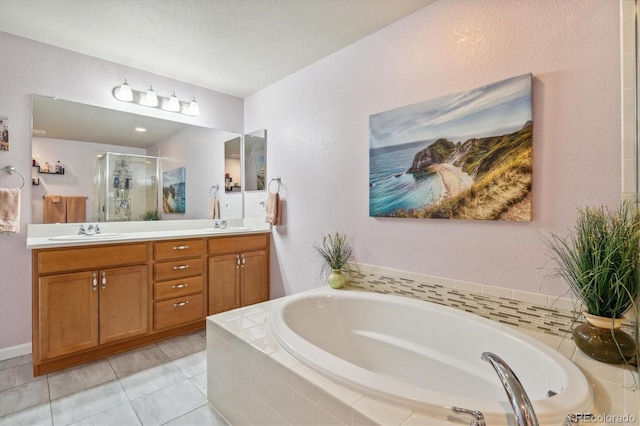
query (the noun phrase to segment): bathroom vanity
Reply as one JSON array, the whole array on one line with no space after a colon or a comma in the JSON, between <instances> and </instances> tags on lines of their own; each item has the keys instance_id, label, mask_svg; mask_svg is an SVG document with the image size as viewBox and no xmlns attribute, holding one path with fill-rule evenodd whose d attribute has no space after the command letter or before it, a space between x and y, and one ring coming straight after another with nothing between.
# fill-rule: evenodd
<instances>
[{"instance_id":1,"label":"bathroom vanity","mask_svg":"<svg viewBox=\"0 0 640 426\"><path fill-rule=\"evenodd\" d=\"M34 375L40 375L195 330L204 328L206 315L269 300L269 264L270 230L264 226L256 228L242 227L223 229L204 228L200 221L195 221L199 227L192 229L146 229L141 232L128 232L126 224L109 224L125 232L111 233L103 238L85 238L61 235L69 225L36 225L47 229L34 231L28 239L28 248L32 248L33 333L32 338Z\"/></svg>"}]
</instances>

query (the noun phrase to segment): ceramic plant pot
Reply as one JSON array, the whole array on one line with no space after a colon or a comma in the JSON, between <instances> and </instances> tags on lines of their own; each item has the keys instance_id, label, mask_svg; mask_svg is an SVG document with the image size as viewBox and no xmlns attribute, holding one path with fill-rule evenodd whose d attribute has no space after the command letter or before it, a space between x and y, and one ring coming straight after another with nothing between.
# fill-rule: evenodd
<instances>
[{"instance_id":1,"label":"ceramic plant pot","mask_svg":"<svg viewBox=\"0 0 640 426\"><path fill-rule=\"evenodd\" d=\"M344 287L347 281L347 277L343 274L341 270L332 270L327 279L327 281L331 288L338 289Z\"/></svg>"},{"instance_id":2,"label":"ceramic plant pot","mask_svg":"<svg viewBox=\"0 0 640 426\"><path fill-rule=\"evenodd\" d=\"M585 311L584 315L587 322L574 328L572 333L575 344L580 350L590 357L602 362L616 364L631 360L636 352L636 345L634 339L628 334L620 329L623 319L616 319L601 317L589 314Z\"/></svg>"}]
</instances>

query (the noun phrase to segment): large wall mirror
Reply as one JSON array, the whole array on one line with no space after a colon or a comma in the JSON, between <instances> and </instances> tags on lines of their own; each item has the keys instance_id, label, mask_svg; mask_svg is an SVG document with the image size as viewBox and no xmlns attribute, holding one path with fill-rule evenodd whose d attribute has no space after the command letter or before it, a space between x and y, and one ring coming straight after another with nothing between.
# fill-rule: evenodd
<instances>
[{"instance_id":1,"label":"large wall mirror","mask_svg":"<svg viewBox=\"0 0 640 426\"><path fill-rule=\"evenodd\" d=\"M245 191L261 191L266 190L265 182L266 174L266 141L266 129L261 129L244 135L244 181Z\"/></svg>"},{"instance_id":2,"label":"large wall mirror","mask_svg":"<svg viewBox=\"0 0 640 426\"><path fill-rule=\"evenodd\" d=\"M220 217L242 217L242 196L225 201L225 141L240 140L240 134L107 109L38 95L32 95L32 221L38 223L199 219L207 219L209 197L217 195L221 203ZM68 214L69 220L63 220L50 208L45 209L45 204L58 198L86 200L85 217Z\"/></svg>"}]
</instances>

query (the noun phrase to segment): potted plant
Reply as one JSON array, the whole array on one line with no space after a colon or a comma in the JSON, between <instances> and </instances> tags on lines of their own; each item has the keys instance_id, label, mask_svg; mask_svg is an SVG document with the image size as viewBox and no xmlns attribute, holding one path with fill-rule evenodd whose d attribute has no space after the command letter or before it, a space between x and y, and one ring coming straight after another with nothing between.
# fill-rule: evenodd
<instances>
[{"instance_id":1,"label":"potted plant","mask_svg":"<svg viewBox=\"0 0 640 426\"><path fill-rule=\"evenodd\" d=\"M160 218L159 213L157 209L153 210L149 210L145 212L142 216L142 221L147 221L160 220Z\"/></svg>"},{"instance_id":2,"label":"potted plant","mask_svg":"<svg viewBox=\"0 0 640 426\"><path fill-rule=\"evenodd\" d=\"M321 272L328 273L327 282L333 288L342 288L348 280L342 272L350 272L349 263L353 257L353 250L347 240L347 235L336 233L333 235L329 234L324 236L321 243L314 243L314 247L323 262L322 263Z\"/></svg>"},{"instance_id":3,"label":"potted plant","mask_svg":"<svg viewBox=\"0 0 640 426\"><path fill-rule=\"evenodd\" d=\"M637 310L635 303L638 297L640 278L640 214L632 203L624 202L615 210L604 207L579 209L577 218L570 235L565 239L553 234L546 240L552 255L558 266L558 274L566 281L577 298L584 306L586 323L575 327L572 333L576 346L592 358L605 362L614 363L628 362L636 353L636 346L632 337L620 329L625 313L631 309Z\"/></svg>"}]
</instances>

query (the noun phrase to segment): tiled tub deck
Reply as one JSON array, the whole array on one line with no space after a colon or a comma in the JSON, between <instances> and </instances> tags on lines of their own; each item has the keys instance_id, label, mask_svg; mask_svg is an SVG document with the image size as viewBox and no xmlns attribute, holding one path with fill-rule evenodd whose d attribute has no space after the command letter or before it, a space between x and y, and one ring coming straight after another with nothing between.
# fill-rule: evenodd
<instances>
[{"instance_id":1,"label":"tiled tub deck","mask_svg":"<svg viewBox=\"0 0 640 426\"><path fill-rule=\"evenodd\" d=\"M290 355L272 338L268 324L271 308L275 300L211 316L207 319L208 399L233 425L439 425L443 424L443 419L435 419L416 411L371 398L334 383L303 365ZM551 299L538 294L517 294L516 296L530 301L518 301L504 296L514 296L503 292L509 290L426 277L413 279L382 272L378 268L357 274L349 288L342 290L324 288L311 291L374 291L415 297L469 311L510 325L557 350L576 364L584 372L594 389L596 401L593 413L600 416L601 424L622 425L638 425L640 392L634 390L634 378L638 374L623 367L604 364L588 358L575 348L570 335L574 313L569 310L572 306L571 301ZM451 418L452 424L462 424Z\"/></svg>"}]
</instances>

